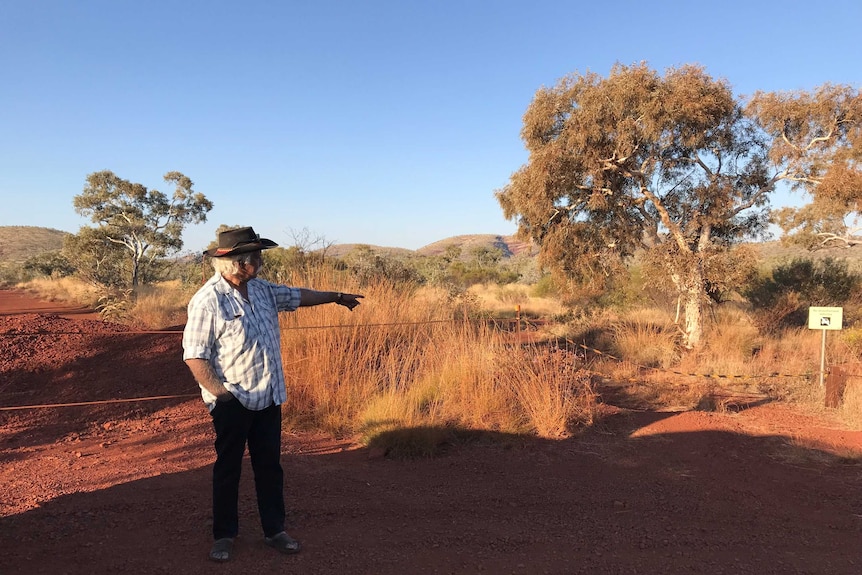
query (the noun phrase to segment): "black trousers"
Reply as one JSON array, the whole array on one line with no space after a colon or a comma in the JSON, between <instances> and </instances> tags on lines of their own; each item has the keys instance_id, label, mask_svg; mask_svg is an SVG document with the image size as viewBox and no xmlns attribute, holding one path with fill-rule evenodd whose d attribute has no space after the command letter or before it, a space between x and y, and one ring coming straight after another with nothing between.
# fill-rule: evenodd
<instances>
[{"instance_id":1,"label":"black trousers","mask_svg":"<svg viewBox=\"0 0 862 575\"><path fill-rule=\"evenodd\" d=\"M281 406L273 405L261 411L247 410L237 399L217 404L211 413L216 436L215 447L217 458L213 468L213 539L237 537L239 531L238 498L243 456L247 443L253 471L258 509L262 528L265 536L270 537L284 530L285 512L283 489L283 472L280 461L281 443Z\"/></svg>"}]
</instances>

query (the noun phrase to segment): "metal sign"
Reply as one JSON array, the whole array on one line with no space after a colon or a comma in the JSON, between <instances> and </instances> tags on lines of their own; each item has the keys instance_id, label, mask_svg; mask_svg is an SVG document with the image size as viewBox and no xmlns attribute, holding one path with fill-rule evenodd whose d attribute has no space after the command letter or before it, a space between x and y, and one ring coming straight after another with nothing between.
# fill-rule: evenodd
<instances>
[{"instance_id":1,"label":"metal sign","mask_svg":"<svg viewBox=\"0 0 862 575\"><path fill-rule=\"evenodd\" d=\"M842 330L843 311L843 307L809 307L808 329L833 330Z\"/></svg>"}]
</instances>

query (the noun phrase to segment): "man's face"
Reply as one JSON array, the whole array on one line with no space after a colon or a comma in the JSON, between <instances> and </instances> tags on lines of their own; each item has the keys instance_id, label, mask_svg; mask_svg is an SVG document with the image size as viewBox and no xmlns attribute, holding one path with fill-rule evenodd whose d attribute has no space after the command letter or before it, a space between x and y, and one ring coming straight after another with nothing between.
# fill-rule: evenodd
<instances>
[{"instance_id":1,"label":"man's face","mask_svg":"<svg viewBox=\"0 0 862 575\"><path fill-rule=\"evenodd\" d=\"M241 281L247 281L256 277L262 267L262 256L260 250L247 254L243 261L239 262L238 269L236 276Z\"/></svg>"}]
</instances>

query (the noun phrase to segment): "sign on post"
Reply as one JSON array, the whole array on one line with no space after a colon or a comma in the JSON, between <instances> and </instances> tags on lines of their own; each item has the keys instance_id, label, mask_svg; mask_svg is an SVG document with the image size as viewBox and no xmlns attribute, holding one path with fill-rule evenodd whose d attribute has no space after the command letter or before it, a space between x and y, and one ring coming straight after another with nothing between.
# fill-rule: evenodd
<instances>
[{"instance_id":1,"label":"sign on post","mask_svg":"<svg viewBox=\"0 0 862 575\"><path fill-rule=\"evenodd\" d=\"M822 330L821 352L820 373L820 385L822 389L824 384L825 364L826 330L842 330L843 308L839 307L809 307L808 328Z\"/></svg>"},{"instance_id":2,"label":"sign on post","mask_svg":"<svg viewBox=\"0 0 862 575\"><path fill-rule=\"evenodd\" d=\"M843 318L843 307L809 307L808 329L835 330L841 330Z\"/></svg>"}]
</instances>

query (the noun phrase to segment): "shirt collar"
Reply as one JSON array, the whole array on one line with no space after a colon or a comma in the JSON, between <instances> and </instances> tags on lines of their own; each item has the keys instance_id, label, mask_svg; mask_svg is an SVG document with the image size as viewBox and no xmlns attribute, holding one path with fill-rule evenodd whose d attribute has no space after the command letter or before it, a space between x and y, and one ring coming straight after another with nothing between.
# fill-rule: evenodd
<instances>
[{"instance_id":1,"label":"shirt collar","mask_svg":"<svg viewBox=\"0 0 862 575\"><path fill-rule=\"evenodd\" d=\"M232 294L234 291L234 287L219 273L215 273L213 277L210 281L214 283L214 289L221 294ZM250 293L257 278L253 278L246 283Z\"/></svg>"}]
</instances>

